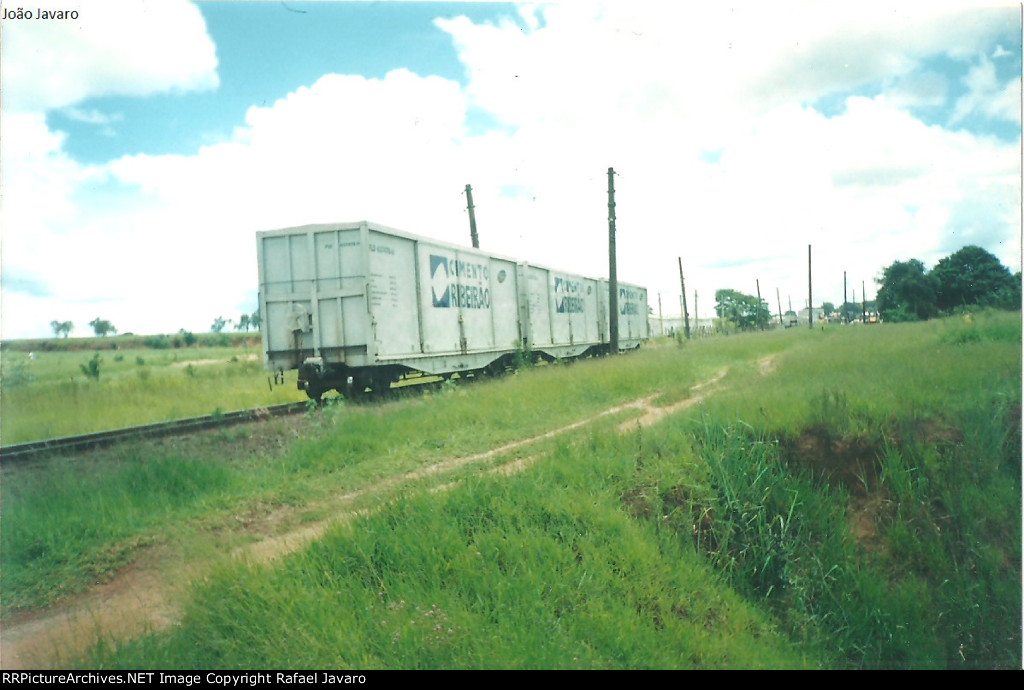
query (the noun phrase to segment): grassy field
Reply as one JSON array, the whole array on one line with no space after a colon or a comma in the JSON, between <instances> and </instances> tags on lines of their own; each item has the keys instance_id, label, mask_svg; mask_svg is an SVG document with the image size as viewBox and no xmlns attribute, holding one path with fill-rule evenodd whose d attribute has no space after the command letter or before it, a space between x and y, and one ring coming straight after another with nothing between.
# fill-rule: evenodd
<instances>
[{"instance_id":1,"label":"grassy field","mask_svg":"<svg viewBox=\"0 0 1024 690\"><path fill-rule=\"evenodd\" d=\"M928 323L783 331L651 346L629 356L523 370L513 377L450 387L383 404L339 405L311 414L299 429L281 422L257 432L225 431L186 441L133 443L94 455L89 463L68 457L4 472L2 507L3 612L8 621L67 598L155 553L171 562L200 559L205 573L186 597L181 624L132 640L106 640L73 664L93 668L1021 668L1021 314L989 312ZM332 517L336 522L308 545L270 562L244 563L227 555L235 548ZM654 395L662 407L700 398L648 427L635 423L636 409L600 414L622 403ZM338 516L341 494L352 498Z\"/></svg>"},{"instance_id":2,"label":"grassy field","mask_svg":"<svg viewBox=\"0 0 1024 690\"><path fill-rule=\"evenodd\" d=\"M5 348L0 359L0 438L5 445L175 419L299 400L306 397L296 390L294 372L285 384L274 386L270 374L263 370L260 344L238 338L235 345L225 336L226 345L197 347L145 347L145 339L124 336L116 338L47 341L52 346L25 351L30 344L46 346L46 342L20 343L18 348Z\"/></svg>"}]
</instances>

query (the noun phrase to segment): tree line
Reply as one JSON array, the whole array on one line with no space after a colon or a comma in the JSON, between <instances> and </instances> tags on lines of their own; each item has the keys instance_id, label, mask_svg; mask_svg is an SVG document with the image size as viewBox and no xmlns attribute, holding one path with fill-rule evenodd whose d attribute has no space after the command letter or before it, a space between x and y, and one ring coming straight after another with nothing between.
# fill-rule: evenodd
<instances>
[{"instance_id":1,"label":"tree line","mask_svg":"<svg viewBox=\"0 0 1024 690\"><path fill-rule=\"evenodd\" d=\"M1012 274L995 256L978 246L969 245L940 260L929 272L918 259L892 262L874 281L880 285L875 301L856 303L844 302L838 309L831 302L824 302L820 308L825 317L837 313L847 322L861 317L863 311L877 312L883 321L894 322L922 320L968 307L988 307L1015 310L1021 308L1022 290L1021 273ZM731 289L716 290L715 314L739 330L755 330L768 325L772 317L766 300ZM796 321L796 313L786 311L785 321Z\"/></svg>"},{"instance_id":2,"label":"tree line","mask_svg":"<svg viewBox=\"0 0 1024 690\"><path fill-rule=\"evenodd\" d=\"M251 328L259 330L261 323L261 318L258 311L251 314L242 314L237 321L231 321L218 316L209 329L214 333L220 333L229 325L234 326L236 330L248 332ZM111 334L117 334L119 330L109 321L98 317L88 323L97 337L105 337ZM68 338L70 334L74 329L73 321L66 321L52 320L50 324L51 329L56 337ZM180 333L184 334L186 330L182 329Z\"/></svg>"},{"instance_id":3,"label":"tree line","mask_svg":"<svg viewBox=\"0 0 1024 690\"><path fill-rule=\"evenodd\" d=\"M962 308L975 306L1016 310L1021 308L1022 288L1021 273L1012 274L995 256L978 246L969 245L938 261L935 267L926 272L923 262L916 259L894 262L883 270L882 275L876 279L880 286L877 295L879 313L884 321L894 322L924 320Z\"/></svg>"}]
</instances>

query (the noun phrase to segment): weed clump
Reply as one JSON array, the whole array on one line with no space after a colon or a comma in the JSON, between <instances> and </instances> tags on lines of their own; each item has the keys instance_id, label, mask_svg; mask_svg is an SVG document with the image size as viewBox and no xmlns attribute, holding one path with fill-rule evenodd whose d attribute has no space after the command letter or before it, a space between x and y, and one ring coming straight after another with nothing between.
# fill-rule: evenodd
<instances>
[{"instance_id":1,"label":"weed clump","mask_svg":"<svg viewBox=\"0 0 1024 690\"><path fill-rule=\"evenodd\" d=\"M80 369L87 378L94 380L99 380L100 376L100 366L103 360L98 352L86 363L80 365Z\"/></svg>"}]
</instances>

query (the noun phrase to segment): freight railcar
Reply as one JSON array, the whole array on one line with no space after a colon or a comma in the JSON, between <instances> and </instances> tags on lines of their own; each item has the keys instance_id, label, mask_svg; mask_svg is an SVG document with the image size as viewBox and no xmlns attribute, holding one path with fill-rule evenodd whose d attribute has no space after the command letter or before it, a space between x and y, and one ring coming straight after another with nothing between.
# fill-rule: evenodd
<instances>
[{"instance_id":1,"label":"freight railcar","mask_svg":"<svg viewBox=\"0 0 1024 690\"><path fill-rule=\"evenodd\" d=\"M383 390L402 378L424 375L444 376L504 370L525 353L537 358L558 359L606 353L609 347L608 281L582 277L477 250L446 244L373 223L361 222L309 225L257 233L261 327L266 369L271 371L298 370L298 386L315 400L331 388L349 394ZM647 293L644 287L619 283L619 349L635 349L648 338Z\"/></svg>"}]
</instances>

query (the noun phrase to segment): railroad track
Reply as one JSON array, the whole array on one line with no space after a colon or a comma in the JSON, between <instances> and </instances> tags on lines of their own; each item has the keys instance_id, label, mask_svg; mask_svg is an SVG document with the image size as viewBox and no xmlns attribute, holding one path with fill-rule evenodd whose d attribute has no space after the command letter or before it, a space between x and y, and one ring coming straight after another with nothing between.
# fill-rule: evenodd
<instances>
[{"instance_id":1,"label":"railroad track","mask_svg":"<svg viewBox=\"0 0 1024 690\"><path fill-rule=\"evenodd\" d=\"M63 453L110 445L127 439L148 438L189 433L205 429L217 428L301 413L309 409L310 405L307 401L227 412L132 427L25 443L7 445L0 447L0 462L5 463L27 460L48 453Z\"/></svg>"}]
</instances>

